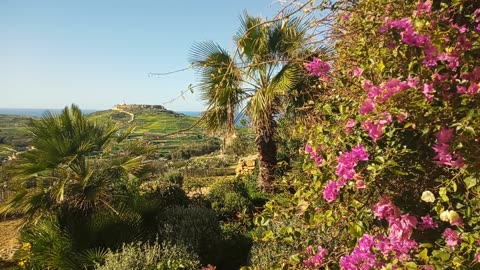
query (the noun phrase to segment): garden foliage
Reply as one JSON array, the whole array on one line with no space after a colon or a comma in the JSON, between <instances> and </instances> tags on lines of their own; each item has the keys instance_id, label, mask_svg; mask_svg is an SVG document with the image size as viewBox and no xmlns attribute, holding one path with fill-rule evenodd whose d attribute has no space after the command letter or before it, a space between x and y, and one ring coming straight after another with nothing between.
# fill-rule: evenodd
<instances>
[{"instance_id":1,"label":"garden foliage","mask_svg":"<svg viewBox=\"0 0 480 270\"><path fill-rule=\"evenodd\" d=\"M318 81L312 86L319 91L312 101L312 117L308 122L297 124L297 133L309 134L309 141L305 143L303 174L296 175L292 185L296 192L291 200L279 204L274 201L268 202L263 213L255 219L258 233L252 253L252 267L260 269L330 268L335 269L478 269L480 258L480 166L478 134L480 130L479 84L480 80L480 4L476 1L401 1L364 0L360 1L337 1L333 3L308 4L303 11L318 19L317 23L332 23L332 27L321 36L333 45L333 54L322 53L306 60L305 69Z\"/></svg>"}]
</instances>

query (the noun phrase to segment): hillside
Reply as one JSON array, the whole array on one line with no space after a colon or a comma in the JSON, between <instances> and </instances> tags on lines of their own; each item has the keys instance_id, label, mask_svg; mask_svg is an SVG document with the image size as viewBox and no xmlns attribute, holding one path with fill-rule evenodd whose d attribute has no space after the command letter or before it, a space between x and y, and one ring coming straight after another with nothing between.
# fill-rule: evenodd
<instances>
[{"instance_id":1,"label":"hillside","mask_svg":"<svg viewBox=\"0 0 480 270\"><path fill-rule=\"evenodd\" d=\"M174 133L187 129L196 123L199 118L184 115L167 109L160 105L118 105L110 110L100 111L88 115L89 119L102 123L109 121L120 123L125 129L135 125L135 129L130 139L138 139L142 138L148 140L157 146L160 154L164 156L174 149L182 145L203 142L208 139L203 129L197 126L184 132ZM16 151L22 150L29 145L31 139L28 133L27 128L30 121L36 117L16 115L0 115L0 160L8 156ZM164 136L171 133L173 135Z\"/></svg>"},{"instance_id":2,"label":"hillside","mask_svg":"<svg viewBox=\"0 0 480 270\"><path fill-rule=\"evenodd\" d=\"M197 122L198 118L189 116L171 111L160 105L118 105L110 110L96 112L87 116L91 119L100 122L111 121L119 123L126 128L136 126L131 138L142 138L148 140L158 147L161 154L166 155L172 150L182 145L203 142L208 139L204 131L201 127L197 126L187 130ZM164 135L171 134L167 136Z\"/></svg>"},{"instance_id":3,"label":"hillside","mask_svg":"<svg viewBox=\"0 0 480 270\"><path fill-rule=\"evenodd\" d=\"M16 151L25 149L30 143L31 138L26 130L30 122L33 118L28 116L12 115L0 115L0 161L10 155Z\"/></svg>"}]
</instances>

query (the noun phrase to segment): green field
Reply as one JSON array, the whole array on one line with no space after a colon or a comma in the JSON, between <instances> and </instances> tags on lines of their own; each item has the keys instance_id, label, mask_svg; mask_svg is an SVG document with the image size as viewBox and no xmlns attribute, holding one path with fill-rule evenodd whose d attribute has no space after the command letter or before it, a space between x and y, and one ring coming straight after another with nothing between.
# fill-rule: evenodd
<instances>
[{"instance_id":1,"label":"green field","mask_svg":"<svg viewBox=\"0 0 480 270\"><path fill-rule=\"evenodd\" d=\"M126 129L132 126L136 127L129 138L132 139L144 139L149 141L158 148L158 153L165 155L171 151L182 145L204 142L208 139L204 130L198 126L188 129L197 123L198 118L185 115L166 110L132 108L127 111L121 111L113 110L101 111L90 114L88 118L100 123L108 121L119 123ZM131 121L131 115L127 113L134 114L133 121Z\"/></svg>"},{"instance_id":2,"label":"green field","mask_svg":"<svg viewBox=\"0 0 480 270\"><path fill-rule=\"evenodd\" d=\"M127 112L115 110L109 110L96 112L88 115L89 119L101 124L102 123L110 122L119 123L124 130L134 125L135 129L128 139L144 139L149 141L158 148L158 154L165 155L182 145L187 145L205 141L209 139L204 130L198 125L190 129L197 122L198 118L176 113L171 111L164 110L133 108ZM31 139L27 129L30 122L35 117L11 115L0 115L0 158L4 158L12 153L16 150L22 150L29 145ZM130 113L135 116L132 122L131 117Z\"/></svg>"}]
</instances>

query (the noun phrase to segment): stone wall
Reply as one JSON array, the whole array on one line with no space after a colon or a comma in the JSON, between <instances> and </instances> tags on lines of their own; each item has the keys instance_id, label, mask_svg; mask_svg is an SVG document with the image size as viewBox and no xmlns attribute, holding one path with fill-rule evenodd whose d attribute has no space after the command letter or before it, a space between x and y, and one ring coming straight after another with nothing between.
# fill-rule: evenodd
<instances>
[{"instance_id":1,"label":"stone wall","mask_svg":"<svg viewBox=\"0 0 480 270\"><path fill-rule=\"evenodd\" d=\"M251 155L253 156L249 156L241 158L238 162L235 171L237 176L246 175L252 175L254 172L257 166L258 159L258 155Z\"/></svg>"}]
</instances>

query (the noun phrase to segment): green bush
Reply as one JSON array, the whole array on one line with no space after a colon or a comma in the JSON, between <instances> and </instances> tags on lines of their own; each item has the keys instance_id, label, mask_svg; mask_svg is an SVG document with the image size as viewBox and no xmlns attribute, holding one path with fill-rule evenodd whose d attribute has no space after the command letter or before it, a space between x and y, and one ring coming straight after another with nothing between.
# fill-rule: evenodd
<instances>
[{"instance_id":1,"label":"green bush","mask_svg":"<svg viewBox=\"0 0 480 270\"><path fill-rule=\"evenodd\" d=\"M218 253L220 260L216 265L219 269L239 269L242 265L247 265L248 261L248 257L252 246L252 240L250 236L245 232L244 224L237 222L232 222L228 223L224 223L221 225L222 235L221 247Z\"/></svg>"},{"instance_id":2,"label":"green bush","mask_svg":"<svg viewBox=\"0 0 480 270\"><path fill-rule=\"evenodd\" d=\"M239 179L224 179L218 181L211 186L208 194L207 198L211 203L212 209L222 218L231 218L235 217L237 213L241 212L245 209L249 212L253 209L253 205L250 199L246 188L244 183Z\"/></svg>"},{"instance_id":3,"label":"green bush","mask_svg":"<svg viewBox=\"0 0 480 270\"><path fill-rule=\"evenodd\" d=\"M171 183L179 186L182 187L184 182L184 176L179 172L169 172L164 175L164 177L167 181Z\"/></svg>"},{"instance_id":4,"label":"green bush","mask_svg":"<svg viewBox=\"0 0 480 270\"><path fill-rule=\"evenodd\" d=\"M169 182L161 180L157 180L155 181L149 181L145 182L140 185L140 195L151 202L155 202L158 208L161 208L171 206L184 206L188 205L189 200L185 192L179 185Z\"/></svg>"},{"instance_id":5,"label":"green bush","mask_svg":"<svg viewBox=\"0 0 480 270\"><path fill-rule=\"evenodd\" d=\"M115 270L119 269L140 270L151 270L155 269L170 270L196 270L201 268L199 259L197 255L184 246L180 245L175 245L165 242L159 245L156 241L154 244L140 243L124 245L121 251L115 253L110 250L105 257L105 262L103 265L97 264L96 269L99 270Z\"/></svg>"},{"instance_id":6,"label":"green bush","mask_svg":"<svg viewBox=\"0 0 480 270\"><path fill-rule=\"evenodd\" d=\"M225 148L225 153L230 155L232 154L238 156L245 156L255 152L255 147L254 138L253 134L244 134L240 133L233 139L232 143Z\"/></svg>"},{"instance_id":7,"label":"green bush","mask_svg":"<svg viewBox=\"0 0 480 270\"><path fill-rule=\"evenodd\" d=\"M176 149L170 152L171 159L188 159L195 156L200 156L208 154L220 150L221 142L217 139L213 139L202 143L198 143L187 145L183 145Z\"/></svg>"},{"instance_id":8,"label":"green bush","mask_svg":"<svg viewBox=\"0 0 480 270\"><path fill-rule=\"evenodd\" d=\"M179 207L174 207L163 210L159 219L159 234L162 240L189 247L200 256L202 264L212 263L216 260L219 241L221 237L220 225L215 214L212 210L206 208L196 207L185 208Z\"/></svg>"}]
</instances>

